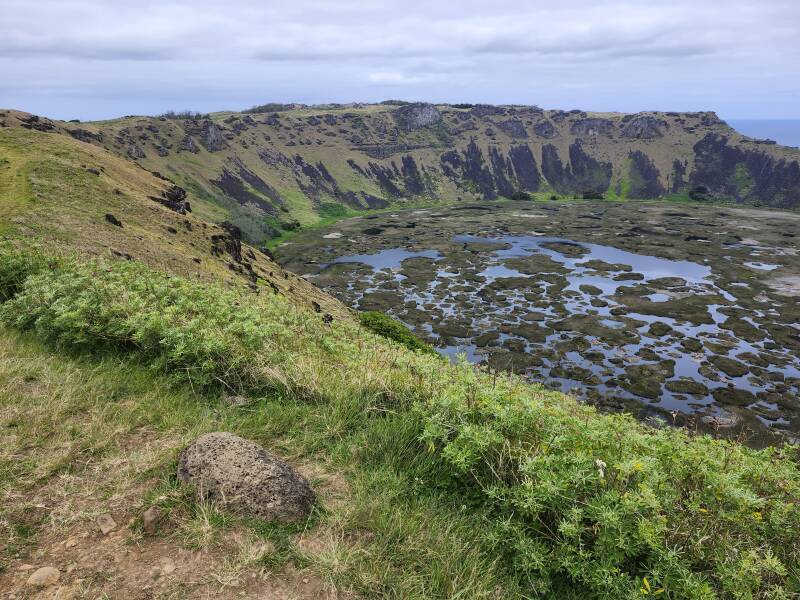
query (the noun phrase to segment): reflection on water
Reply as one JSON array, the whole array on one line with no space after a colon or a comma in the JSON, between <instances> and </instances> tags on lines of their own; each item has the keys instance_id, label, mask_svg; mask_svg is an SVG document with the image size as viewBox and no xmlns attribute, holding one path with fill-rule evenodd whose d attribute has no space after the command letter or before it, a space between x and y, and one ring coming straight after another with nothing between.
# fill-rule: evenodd
<instances>
[{"instance_id":1,"label":"reflection on water","mask_svg":"<svg viewBox=\"0 0 800 600\"><path fill-rule=\"evenodd\" d=\"M453 240L462 246L460 257L433 250L411 251L396 247L376 253L338 257L333 263L362 263L373 268L360 286L350 286L356 307L377 291L392 291L398 300L388 311L436 343L443 354L454 358L462 352L468 360L523 372L554 387L594 401L613 399L637 402L654 410L721 415L720 400L740 406L749 406L756 418L766 425L783 423L773 399L797 391L797 385L782 383L800 377L800 361L773 342L769 330L761 325L768 312L737 307L736 297L716 284L710 266L693 262L663 259L603 245L535 235L509 235L489 238L458 234ZM405 260L425 257L434 261L427 276L407 277ZM752 268L767 270L777 266L763 263L745 263ZM470 251L470 245L484 244L483 251Z\"/></svg>"}]
</instances>

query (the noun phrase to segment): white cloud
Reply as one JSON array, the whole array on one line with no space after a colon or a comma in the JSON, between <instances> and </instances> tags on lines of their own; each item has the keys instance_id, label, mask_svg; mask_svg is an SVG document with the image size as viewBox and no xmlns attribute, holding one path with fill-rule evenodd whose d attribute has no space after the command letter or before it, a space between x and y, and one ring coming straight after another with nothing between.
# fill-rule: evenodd
<instances>
[{"instance_id":1,"label":"white cloud","mask_svg":"<svg viewBox=\"0 0 800 600\"><path fill-rule=\"evenodd\" d=\"M0 84L0 105L15 105L59 116L98 116L186 107L206 110L267 101L378 100L382 92L436 100L521 102L603 109L636 110L645 108L714 109L736 116L800 116L800 106L790 98L798 89L800 2L781 0L610 0L606 1L444 0L434 3L421 0L296 0L290 3L237 0L221 3L209 0L141 0L135 4L115 0L0 0L0 66L5 78Z\"/></svg>"}]
</instances>

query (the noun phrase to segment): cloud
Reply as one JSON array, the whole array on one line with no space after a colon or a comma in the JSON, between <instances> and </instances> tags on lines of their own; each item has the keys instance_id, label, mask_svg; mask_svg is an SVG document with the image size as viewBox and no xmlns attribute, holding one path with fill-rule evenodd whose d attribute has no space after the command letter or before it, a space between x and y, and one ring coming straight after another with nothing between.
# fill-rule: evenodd
<instances>
[{"instance_id":1,"label":"cloud","mask_svg":"<svg viewBox=\"0 0 800 600\"><path fill-rule=\"evenodd\" d=\"M435 3L419 0L295 0L290 3L232 0L223 4L212 0L140 0L133 4L110 0L4 0L0 26L0 67L5 76L0 88L0 105L44 106L47 112L103 110L102 116L135 111L147 97L147 106L215 109L207 103L282 101L378 100L381 93L418 99L566 104L620 110L651 108L712 108L735 111L800 113L800 107L788 99L800 90L795 66L800 56L796 25L800 20L800 2L785 0L560 0L441 0ZM760 93L737 94L744 89Z\"/></svg>"}]
</instances>

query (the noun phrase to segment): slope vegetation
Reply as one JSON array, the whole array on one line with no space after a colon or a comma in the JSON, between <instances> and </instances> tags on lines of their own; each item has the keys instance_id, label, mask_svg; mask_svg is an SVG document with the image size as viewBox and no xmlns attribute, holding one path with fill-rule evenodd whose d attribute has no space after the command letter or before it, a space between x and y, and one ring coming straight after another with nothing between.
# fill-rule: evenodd
<instances>
[{"instance_id":1,"label":"slope vegetation","mask_svg":"<svg viewBox=\"0 0 800 600\"><path fill-rule=\"evenodd\" d=\"M798 448L788 447L754 451L736 443L670 429L652 429L625 415L603 415L569 398L514 376L482 371L384 340L347 321L329 321L281 296L260 294L159 274L139 264L37 260L11 252L0 261L5 303L0 308L0 321L9 327L31 332L65 350L128 361L200 395L195 401L212 409L221 394L236 394L244 418L262 437L277 428L312 457L318 452L338 461L338 468L362 478L390 478L392 514L412 514L411 523L384 528L382 512L366 520L366 565L348 563L333 575L341 586L372 596L423 597L481 597L634 598L654 593L669 598L786 598L800 590L796 533L800 527ZM32 434L13 435L6 471L13 473L14 459ZM362 578L387 568L381 548L404 559L383 573L380 584ZM3 431L31 425L24 416L14 412ZM424 535L417 531L420 510L432 515ZM382 480L366 495L381 498ZM7 483L7 493L16 493L14 480ZM175 457L177 439L167 454ZM414 577L401 583L405 572Z\"/></svg>"},{"instance_id":2,"label":"slope vegetation","mask_svg":"<svg viewBox=\"0 0 800 600\"><path fill-rule=\"evenodd\" d=\"M180 188L124 158L66 135L49 122L21 113L5 113L5 127L0 127L0 234L18 245L32 245L50 254L71 253L139 261L153 268L205 281L224 281L233 286L248 286L257 291L285 294L297 302L341 318L349 318L345 307L303 280L284 270L263 253L243 243L241 231L234 224L224 221L224 212L203 215ZM215 217L221 224L209 222L207 217Z\"/></svg>"},{"instance_id":3,"label":"slope vegetation","mask_svg":"<svg viewBox=\"0 0 800 600\"><path fill-rule=\"evenodd\" d=\"M165 176L187 190L197 213L211 220L229 219L243 230L247 239L260 242L299 225L311 224L330 216L394 205L509 197L521 191L546 196L581 196L632 199L691 196L703 200L724 199L786 208L800 205L800 151L744 137L709 112L695 113L648 112L630 115L551 110L522 106L443 106L408 104L311 107L270 105L243 113L124 118L98 123L73 124L40 119L25 126L56 131L91 145L100 147ZM11 127L30 117L7 111L4 122Z\"/></svg>"}]
</instances>

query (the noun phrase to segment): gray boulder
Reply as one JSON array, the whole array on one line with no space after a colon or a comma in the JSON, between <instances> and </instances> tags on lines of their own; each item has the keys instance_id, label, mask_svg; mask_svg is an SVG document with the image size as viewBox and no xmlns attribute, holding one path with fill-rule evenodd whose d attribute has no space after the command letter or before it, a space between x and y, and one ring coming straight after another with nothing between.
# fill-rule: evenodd
<instances>
[{"instance_id":1,"label":"gray boulder","mask_svg":"<svg viewBox=\"0 0 800 600\"><path fill-rule=\"evenodd\" d=\"M216 432L201 436L181 452L176 475L181 483L194 485L205 496L237 514L285 523L300 520L309 514L315 498L314 494L307 480L297 473L289 464L252 442L226 432Z\"/></svg>"}]
</instances>

